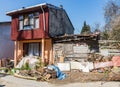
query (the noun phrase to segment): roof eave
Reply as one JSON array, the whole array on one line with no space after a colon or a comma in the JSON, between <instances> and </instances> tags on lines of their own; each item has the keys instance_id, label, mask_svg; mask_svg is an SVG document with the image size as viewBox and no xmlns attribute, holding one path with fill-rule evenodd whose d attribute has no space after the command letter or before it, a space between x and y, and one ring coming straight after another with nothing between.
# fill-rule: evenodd
<instances>
[{"instance_id":1,"label":"roof eave","mask_svg":"<svg viewBox=\"0 0 120 87\"><path fill-rule=\"evenodd\" d=\"M61 9L61 8L47 3L44 3L40 4L33 6L23 8L16 10L11 11L6 13L6 15L12 16L14 14L19 13L30 10L31 9L33 9L38 8L42 6L44 8L48 7L48 8Z\"/></svg>"},{"instance_id":2,"label":"roof eave","mask_svg":"<svg viewBox=\"0 0 120 87\"><path fill-rule=\"evenodd\" d=\"M33 6L22 8L20 9L7 12L6 15L12 16L13 14L18 13L22 11L24 11L29 10L33 8L37 8L41 6L47 6L47 3L44 3L40 4Z\"/></svg>"}]
</instances>

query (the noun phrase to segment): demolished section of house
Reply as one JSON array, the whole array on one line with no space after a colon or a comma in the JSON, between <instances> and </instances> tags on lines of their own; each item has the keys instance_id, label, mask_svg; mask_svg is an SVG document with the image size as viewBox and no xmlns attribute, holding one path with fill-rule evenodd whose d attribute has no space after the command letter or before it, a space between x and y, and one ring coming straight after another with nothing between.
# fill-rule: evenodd
<instances>
[{"instance_id":1,"label":"demolished section of house","mask_svg":"<svg viewBox=\"0 0 120 87\"><path fill-rule=\"evenodd\" d=\"M119 74L120 72L120 59L119 52L117 55L112 53L112 54L104 49L104 40L103 42L99 40L99 33L95 34L83 35L77 35L73 34L74 30L74 28L67 14L63 8L61 7L57 7L53 5L45 3L34 6L28 7L27 7L9 12L6 14L12 17L12 21L11 38L14 42L15 49L14 52L14 64L15 68L11 69L12 68L12 64L8 59L7 64L8 62L7 70L5 67L5 72L9 72L13 74L18 77L29 79L47 81L51 78L56 78L56 77L60 80L62 80L66 78L68 81L74 80L76 79L74 78L79 78L75 80L81 81L86 81L113 80L115 81L120 80ZM105 42L105 44L110 42L108 41L109 42ZM117 49L113 49L115 50L120 51ZM106 49L109 50L111 49Z\"/></svg>"}]
</instances>

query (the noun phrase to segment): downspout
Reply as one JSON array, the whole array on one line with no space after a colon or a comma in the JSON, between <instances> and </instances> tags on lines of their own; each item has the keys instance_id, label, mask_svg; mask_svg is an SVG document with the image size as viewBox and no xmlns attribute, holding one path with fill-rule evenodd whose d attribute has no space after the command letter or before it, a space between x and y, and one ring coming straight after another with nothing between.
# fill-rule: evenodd
<instances>
[{"instance_id":1,"label":"downspout","mask_svg":"<svg viewBox=\"0 0 120 87\"><path fill-rule=\"evenodd\" d=\"M44 32L44 37L45 35L46 28L45 25L46 21L45 20L45 14L44 10L42 6L40 6L43 13L43 20Z\"/></svg>"},{"instance_id":2,"label":"downspout","mask_svg":"<svg viewBox=\"0 0 120 87\"><path fill-rule=\"evenodd\" d=\"M45 22L45 13L43 8L42 5L40 6L43 14L43 25L44 29L42 41L42 62L45 62L44 59L45 54L44 56L45 49L45 33L46 29L45 25L46 27Z\"/></svg>"}]
</instances>

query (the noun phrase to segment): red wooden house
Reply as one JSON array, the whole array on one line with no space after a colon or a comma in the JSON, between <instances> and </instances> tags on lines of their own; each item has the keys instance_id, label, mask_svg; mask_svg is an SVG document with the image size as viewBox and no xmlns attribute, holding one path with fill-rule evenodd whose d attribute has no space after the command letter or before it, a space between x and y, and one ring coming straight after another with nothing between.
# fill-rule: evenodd
<instances>
[{"instance_id":1,"label":"red wooden house","mask_svg":"<svg viewBox=\"0 0 120 87\"><path fill-rule=\"evenodd\" d=\"M67 14L63 8L54 6L54 5L49 4L45 3L42 4L41 4L29 7L24 7L21 9L15 10L7 13L7 15L11 16L12 18L11 38L14 42L15 46L14 55L15 65L19 62L19 58L20 59L24 56L41 56L41 57L44 63L46 60L46 62L53 63L54 59L52 57L52 37L59 36L66 34L73 34L74 30L74 29L70 20Z\"/></svg>"}]
</instances>

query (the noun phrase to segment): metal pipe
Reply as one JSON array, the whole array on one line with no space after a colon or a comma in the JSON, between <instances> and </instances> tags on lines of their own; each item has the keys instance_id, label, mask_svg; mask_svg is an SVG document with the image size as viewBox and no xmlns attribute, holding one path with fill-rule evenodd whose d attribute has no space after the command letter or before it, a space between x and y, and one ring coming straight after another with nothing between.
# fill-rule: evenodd
<instances>
[{"instance_id":1,"label":"metal pipe","mask_svg":"<svg viewBox=\"0 0 120 87\"><path fill-rule=\"evenodd\" d=\"M44 29L42 41L42 62L44 62L44 57L45 45L45 38L44 40L45 36L45 29L46 31L45 22L46 22L45 19L45 13L43 7L42 9L42 5L40 6L43 13L43 23Z\"/></svg>"},{"instance_id":2,"label":"metal pipe","mask_svg":"<svg viewBox=\"0 0 120 87\"><path fill-rule=\"evenodd\" d=\"M43 13L43 17L44 29L44 33L46 30L45 22L46 24L45 17L45 13L43 8L42 5L40 6Z\"/></svg>"}]
</instances>

